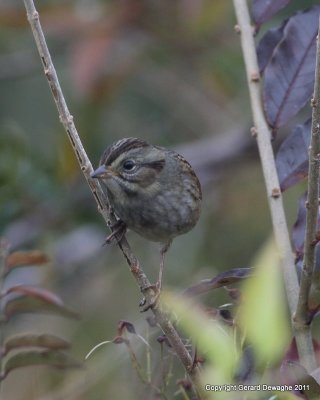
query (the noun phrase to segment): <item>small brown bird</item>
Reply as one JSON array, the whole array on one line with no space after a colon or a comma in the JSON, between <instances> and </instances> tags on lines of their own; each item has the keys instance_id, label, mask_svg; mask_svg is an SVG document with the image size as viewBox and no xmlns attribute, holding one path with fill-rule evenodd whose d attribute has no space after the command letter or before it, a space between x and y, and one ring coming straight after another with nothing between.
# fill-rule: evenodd
<instances>
[{"instance_id":1,"label":"small brown bird","mask_svg":"<svg viewBox=\"0 0 320 400\"><path fill-rule=\"evenodd\" d=\"M191 230L199 219L202 195L199 180L189 163L180 155L174 151L161 147L152 145L139 138L124 138L109 146L104 152L100 161L100 166L91 174L92 178L100 179L104 184L110 204L119 219L115 233L120 234L128 228L149 240L162 243L159 276L157 287L161 289L162 276L164 265L164 256L174 238Z\"/></svg>"}]
</instances>

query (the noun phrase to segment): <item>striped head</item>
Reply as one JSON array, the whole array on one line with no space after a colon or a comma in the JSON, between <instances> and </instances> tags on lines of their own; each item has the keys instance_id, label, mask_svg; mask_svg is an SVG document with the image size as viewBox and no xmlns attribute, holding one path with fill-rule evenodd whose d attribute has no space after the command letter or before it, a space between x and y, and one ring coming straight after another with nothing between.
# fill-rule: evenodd
<instances>
[{"instance_id":1,"label":"striped head","mask_svg":"<svg viewBox=\"0 0 320 400\"><path fill-rule=\"evenodd\" d=\"M104 152L100 161L100 166L90 175L94 178L102 179L111 193L117 197L122 194L133 195L138 194L152 186L155 182L159 173L161 172L165 165L165 158L164 149L153 146L141 139L137 138L124 138L110 145Z\"/></svg>"}]
</instances>

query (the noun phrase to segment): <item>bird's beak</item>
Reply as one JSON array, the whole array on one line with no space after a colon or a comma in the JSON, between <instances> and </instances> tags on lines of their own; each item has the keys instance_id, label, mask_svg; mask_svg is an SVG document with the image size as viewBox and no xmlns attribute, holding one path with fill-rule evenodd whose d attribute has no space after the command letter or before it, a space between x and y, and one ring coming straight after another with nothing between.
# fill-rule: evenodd
<instances>
[{"instance_id":1,"label":"bird's beak","mask_svg":"<svg viewBox=\"0 0 320 400\"><path fill-rule=\"evenodd\" d=\"M92 173L91 174L91 178L96 178L98 179L110 177L111 174L111 170L107 168L106 167L105 165L101 165Z\"/></svg>"}]
</instances>

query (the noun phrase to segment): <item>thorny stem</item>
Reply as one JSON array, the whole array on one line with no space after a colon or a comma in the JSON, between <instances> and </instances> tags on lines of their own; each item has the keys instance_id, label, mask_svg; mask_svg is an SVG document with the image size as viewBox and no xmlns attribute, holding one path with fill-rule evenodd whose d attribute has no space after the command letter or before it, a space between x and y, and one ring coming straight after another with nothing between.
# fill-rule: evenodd
<instances>
[{"instance_id":1,"label":"thorny stem","mask_svg":"<svg viewBox=\"0 0 320 400\"><path fill-rule=\"evenodd\" d=\"M108 226L115 224L116 218L109 206L105 195L98 181L91 178L90 175L93 171L90 161L83 147L74 123L73 118L69 111L48 49L43 31L40 23L39 14L35 8L33 0L24 0L24 4L26 9L28 18L43 66L45 75L47 79L55 102L58 110L60 120L65 129L77 158L80 166L98 206L98 208ZM158 323L163 331L167 336L169 341L189 375L196 393L199 399L203 398L201 394L202 389L199 380L199 367L192 368L192 358L183 343L178 333L165 313L160 306L152 309ZM132 251L124 235L118 244L130 268L130 270L140 289L143 292L148 303L152 303L154 294L150 282L142 269L138 260Z\"/></svg>"},{"instance_id":2,"label":"thorny stem","mask_svg":"<svg viewBox=\"0 0 320 400\"><path fill-rule=\"evenodd\" d=\"M296 324L293 318L297 308L299 288L298 280L294 265L294 259L291 247L287 225L280 188L271 141L270 131L264 116L261 98L260 78L252 26L251 26L247 0L233 0L238 23L237 30L240 34L241 43L246 70L254 124L254 130L257 141L265 182L275 238L280 255L284 280L290 312L292 317L294 334L296 339L300 361L305 366L308 371L313 370L315 366L314 354L311 333L308 327Z\"/></svg>"},{"instance_id":3,"label":"thorny stem","mask_svg":"<svg viewBox=\"0 0 320 400\"><path fill-rule=\"evenodd\" d=\"M311 102L312 110L312 118L311 139L309 153L308 190L307 191L306 216L306 227L304 247L304 259L300 282L300 288L299 297L296 315L296 322L302 325L309 325L311 322L309 307L319 306L320 280L320 273L316 269L316 260L315 255L317 239L317 225L319 204L320 148L320 39L319 41L320 26L318 32L316 59L314 94ZM311 290L312 284L314 284L314 290Z\"/></svg>"}]
</instances>

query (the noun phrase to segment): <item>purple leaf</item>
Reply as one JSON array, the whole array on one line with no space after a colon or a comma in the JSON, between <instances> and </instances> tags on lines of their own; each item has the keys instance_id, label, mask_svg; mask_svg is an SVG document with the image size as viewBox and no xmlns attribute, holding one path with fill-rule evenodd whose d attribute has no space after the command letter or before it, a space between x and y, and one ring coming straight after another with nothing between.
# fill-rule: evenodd
<instances>
[{"instance_id":1,"label":"purple leaf","mask_svg":"<svg viewBox=\"0 0 320 400\"><path fill-rule=\"evenodd\" d=\"M136 331L134 325L128 321L122 320L121 319L118 323L118 327L117 331L119 336L122 336L124 330L128 330L126 331L133 334L136 334Z\"/></svg>"},{"instance_id":2,"label":"purple leaf","mask_svg":"<svg viewBox=\"0 0 320 400\"><path fill-rule=\"evenodd\" d=\"M308 151L310 143L311 131L311 119L309 119L302 125L296 126L286 139L283 142L277 152L276 157L276 163L280 184L281 190L284 191L305 178L308 174L308 162L309 156Z\"/></svg>"},{"instance_id":3,"label":"purple leaf","mask_svg":"<svg viewBox=\"0 0 320 400\"><path fill-rule=\"evenodd\" d=\"M188 392L189 391L192 389L192 385L190 381L188 379L182 378L184 379L178 379L176 382L176 384L181 386L185 389L184 390Z\"/></svg>"},{"instance_id":4,"label":"purple leaf","mask_svg":"<svg viewBox=\"0 0 320 400\"><path fill-rule=\"evenodd\" d=\"M199 283L192 286L188 288L183 293L188 296L195 296L200 294L205 293L211 290L237 282L246 278L252 276L253 270L252 268L237 268L221 273L211 279L207 279L203 280Z\"/></svg>"},{"instance_id":5,"label":"purple leaf","mask_svg":"<svg viewBox=\"0 0 320 400\"><path fill-rule=\"evenodd\" d=\"M268 122L274 130L283 125L299 111L307 102L311 98L313 90L315 65L316 47L316 39L320 9L320 6L315 6L305 11L298 13L289 19L284 28L283 37L274 50L273 55L265 70L264 77L263 97L265 110Z\"/></svg>"},{"instance_id":6,"label":"purple leaf","mask_svg":"<svg viewBox=\"0 0 320 400\"><path fill-rule=\"evenodd\" d=\"M278 27L269 29L260 40L257 49L257 53L259 68L260 73L263 73L272 56L274 50L282 38L283 34L284 28L288 20L286 20Z\"/></svg>"},{"instance_id":7,"label":"purple leaf","mask_svg":"<svg viewBox=\"0 0 320 400\"><path fill-rule=\"evenodd\" d=\"M164 343L169 347L172 347L166 335L164 334L159 336L158 336L156 340L161 344Z\"/></svg>"},{"instance_id":8,"label":"purple leaf","mask_svg":"<svg viewBox=\"0 0 320 400\"><path fill-rule=\"evenodd\" d=\"M286 6L290 1L291 0L253 0L252 8L252 12L253 18L257 26L258 25L259 26L280 10Z\"/></svg>"},{"instance_id":9,"label":"purple leaf","mask_svg":"<svg viewBox=\"0 0 320 400\"><path fill-rule=\"evenodd\" d=\"M116 336L112 341L112 343L117 344L128 343L129 341L121 336Z\"/></svg>"},{"instance_id":10,"label":"purple leaf","mask_svg":"<svg viewBox=\"0 0 320 400\"><path fill-rule=\"evenodd\" d=\"M304 368L299 364L299 358L297 346L295 337L293 338L290 344L282 361L280 369L281 380L283 384L294 386L298 384L305 385L305 389L309 388L308 389L307 396L301 398L306 399L319 399L319 391L315 397L312 391L314 387L312 382L308 382L307 372L300 368ZM318 341L313 338L312 340L315 357L317 361L317 365L319 362L320 350L320 346ZM315 379L319 381L316 376L319 368L311 373ZM295 392L295 394L301 397L301 392ZM309 394L311 395L309 398Z\"/></svg>"},{"instance_id":11,"label":"purple leaf","mask_svg":"<svg viewBox=\"0 0 320 400\"><path fill-rule=\"evenodd\" d=\"M289 361L290 362L283 362L282 367L282 373L286 373L286 380L291 381L291 385L293 388L297 387L297 389L294 389L294 392L299 395L304 394L306 399L311 400L319 399L320 391L320 385L312 375L308 374L307 370L303 366L297 362L293 362ZM302 388L299 390L299 386Z\"/></svg>"},{"instance_id":12,"label":"purple leaf","mask_svg":"<svg viewBox=\"0 0 320 400\"><path fill-rule=\"evenodd\" d=\"M298 212L297 219L293 227L292 234L292 240L295 251L298 256L303 254L304 248L304 244L306 224L306 205L307 195L305 192L301 198L300 198L298 206ZM320 225L320 214L318 217L317 230L316 237L320 236L319 235ZM317 265L319 256L317 251ZM319 268L318 264L316 268Z\"/></svg>"},{"instance_id":13,"label":"purple leaf","mask_svg":"<svg viewBox=\"0 0 320 400\"><path fill-rule=\"evenodd\" d=\"M251 344L247 344L243 349L242 355L240 357L239 364L237 368L236 375L237 382L238 381L247 381L253 376L255 369L254 370L256 361L253 348Z\"/></svg>"},{"instance_id":14,"label":"purple leaf","mask_svg":"<svg viewBox=\"0 0 320 400\"><path fill-rule=\"evenodd\" d=\"M297 219L293 227L292 234L292 240L295 251L298 255L303 254L304 244L305 233L306 223L306 205L305 207L307 197L307 193L304 193L302 197L300 199L298 205L298 212Z\"/></svg>"}]
</instances>

